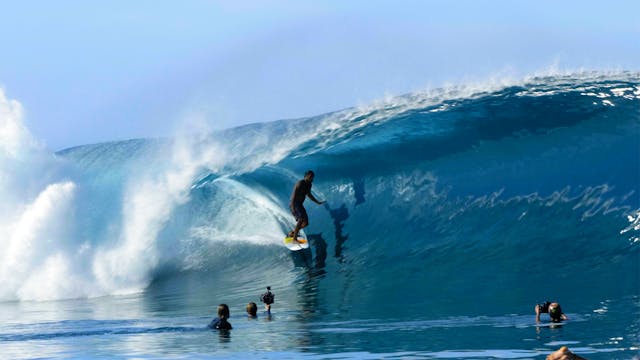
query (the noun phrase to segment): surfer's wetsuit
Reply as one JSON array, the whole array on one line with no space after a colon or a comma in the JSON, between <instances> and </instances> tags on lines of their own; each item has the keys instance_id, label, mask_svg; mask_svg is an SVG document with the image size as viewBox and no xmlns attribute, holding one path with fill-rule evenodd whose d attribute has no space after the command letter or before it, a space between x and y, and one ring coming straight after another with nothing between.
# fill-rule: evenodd
<instances>
[{"instance_id":1,"label":"surfer's wetsuit","mask_svg":"<svg viewBox=\"0 0 640 360\"><path fill-rule=\"evenodd\" d=\"M544 303L538 304L539 309L540 313L548 313L548 309L551 302L547 301Z\"/></svg>"},{"instance_id":2,"label":"surfer's wetsuit","mask_svg":"<svg viewBox=\"0 0 640 360\"><path fill-rule=\"evenodd\" d=\"M274 303L274 299L275 295L270 291L267 291L267 292L261 295L260 300L264 303L268 305Z\"/></svg>"},{"instance_id":3,"label":"surfer's wetsuit","mask_svg":"<svg viewBox=\"0 0 640 360\"><path fill-rule=\"evenodd\" d=\"M292 214L297 222L303 221L302 222L308 223L308 216L306 210L303 205L303 203L307 195L311 193L312 182L308 182L303 179L298 181L295 186L291 196L290 203L290 209Z\"/></svg>"},{"instance_id":4,"label":"surfer's wetsuit","mask_svg":"<svg viewBox=\"0 0 640 360\"><path fill-rule=\"evenodd\" d=\"M223 330L231 330L232 328L231 324L224 318L217 317L212 320L208 326L208 327L212 329Z\"/></svg>"}]
</instances>

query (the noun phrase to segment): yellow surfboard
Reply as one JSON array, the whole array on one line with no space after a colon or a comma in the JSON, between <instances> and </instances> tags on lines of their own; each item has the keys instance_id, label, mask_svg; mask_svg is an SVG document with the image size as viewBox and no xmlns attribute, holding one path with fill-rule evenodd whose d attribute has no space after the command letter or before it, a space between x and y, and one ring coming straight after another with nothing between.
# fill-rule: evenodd
<instances>
[{"instance_id":1,"label":"yellow surfboard","mask_svg":"<svg viewBox=\"0 0 640 360\"><path fill-rule=\"evenodd\" d=\"M293 237L287 237L283 240L285 245L289 250L296 251L309 248L309 244L306 238L298 237L298 242L293 241Z\"/></svg>"}]
</instances>

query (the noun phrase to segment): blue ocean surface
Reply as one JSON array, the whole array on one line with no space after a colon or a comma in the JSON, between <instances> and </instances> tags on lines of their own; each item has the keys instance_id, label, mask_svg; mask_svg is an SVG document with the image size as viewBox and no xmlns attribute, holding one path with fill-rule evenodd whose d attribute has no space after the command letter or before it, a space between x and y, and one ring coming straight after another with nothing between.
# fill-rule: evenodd
<instances>
[{"instance_id":1,"label":"blue ocean surface","mask_svg":"<svg viewBox=\"0 0 640 360\"><path fill-rule=\"evenodd\" d=\"M318 116L248 125L215 132L193 132L167 139L143 139L79 146L52 154L24 139L15 139L19 151L0 154L0 216L0 357L11 359L52 358L473 359L541 359L563 345L587 359L633 359L640 354L640 74L628 72L587 72L526 78L522 80L454 86L410 94ZM305 230L311 249L290 253L281 241L295 223L287 208L291 189L309 168L315 171L314 195L328 202L322 206L306 201L310 224ZM561 324L551 324L546 315L536 324L534 306L547 300L560 302L569 320ZM233 330L226 333L206 328L221 302L230 305ZM271 316L263 312L259 297L268 285L276 295ZM259 304L258 319L247 318L244 308L249 301Z\"/></svg>"}]
</instances>

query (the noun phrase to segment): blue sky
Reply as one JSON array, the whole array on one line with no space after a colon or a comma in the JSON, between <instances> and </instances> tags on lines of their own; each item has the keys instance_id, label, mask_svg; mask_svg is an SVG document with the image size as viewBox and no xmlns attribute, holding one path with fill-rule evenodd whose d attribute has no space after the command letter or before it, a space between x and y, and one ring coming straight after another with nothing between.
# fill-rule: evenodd
<instances>
[{"instance_id":1,"label":"blue sky","mask_svg":"<svg viewBox=\"0 0 640 360\"><path fill-rule=\"evenodd\" d=\"M640 70L640 1L248 1L25 1L0 1L0 30L3 36L0 58L0 84L7 97L23 103L27 128L53 150L87 143L145 137L170 136L183 118L195 115L205 117L213 128L226 128L241 124L314 115L373 101L388 94L396 95L448 83L481 80L504 72L520 77L556 65L565 69Z\"/></svg>"}]
</instances>

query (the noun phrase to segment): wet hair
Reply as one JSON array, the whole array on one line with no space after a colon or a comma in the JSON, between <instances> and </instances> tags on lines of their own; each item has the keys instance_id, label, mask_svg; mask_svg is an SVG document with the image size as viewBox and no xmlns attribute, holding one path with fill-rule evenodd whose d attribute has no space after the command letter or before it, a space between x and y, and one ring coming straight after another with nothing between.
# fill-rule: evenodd
<instances>
[{"instance_id":1,"label":"wet hair","mask_svg":"<svg viewBox=\"0 0 640 360\"><path fill-rule=\"evenodd\" d=\"M229 308L227 304L220 304L218 307L217 311L218 317L227 319L230 317L230 313Z\"/></svg>"},{"instance_id":2,"label":"wet hair","mask_svg":"<svg viewBox=\"0 0 640 360\"><path fill-rule=\"evenodd\" d=\"M550 306L548 310L550 318L556 321L561 319L562 317L562 311L560 306L558 305L553 307Z\"/></svg>"},{"instance_id":3,"label":"wet hair","mask_svg":"<svg viewBox=\"0 0 640 360\"><path fill-rule=\"evenodd\" d=\"M257 307L256 303L252 302L249 302L246 307L246 310L248 314L252 316L256 316L257 312Z\"/></svg>"},{"instance_id":4,"label":"wet hair","mask_svg":"<svg viewBox=\"0 0 640 360\"><path fill-rule=\"evenodd\" d=\"M305 175L305 177L310 175L315 176L315 174L312 170L308 170L307 172L306 170L304 177Z\"/></svg>"}]
</instances>

